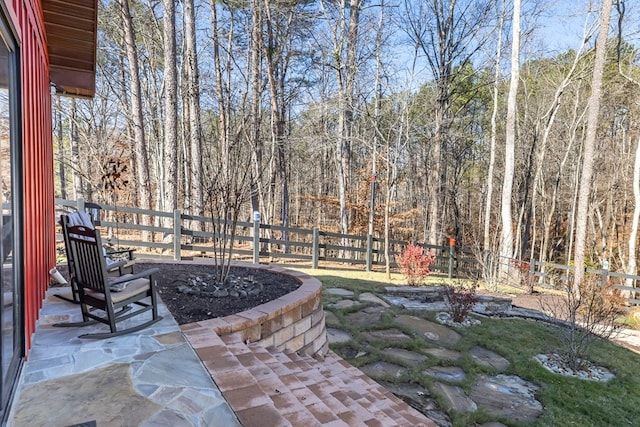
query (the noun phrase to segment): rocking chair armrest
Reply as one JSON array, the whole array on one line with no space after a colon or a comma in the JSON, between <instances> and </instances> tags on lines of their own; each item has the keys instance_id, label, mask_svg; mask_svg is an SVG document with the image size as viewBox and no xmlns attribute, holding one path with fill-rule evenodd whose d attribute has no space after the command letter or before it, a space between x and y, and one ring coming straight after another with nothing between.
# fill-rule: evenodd
<instances>
[{"instance_id":1,"label":"rocking chair armrest","mask_svg":"<svg viewBox=\"0 0 640 427\"><path fill-rule=\"evenodd\" d=\"M115 278L108 284L111 286L117 285L117 284L131 281L140 278L148 277L159 272L159 268L151 268L138 273L123 276Z\"/></svg>"},{"instance_id":2,"label":"rocking chair armrest","mask_svg":"<svg viewBox=\"0 0 640 427\"><path fill-rule=\"evenodd\" d=\"M107 270L111 272L126 266L128 263L128 261L124 260L120 261L116 261L111 263L107 265Z\"/></svg>"},{"instance_id":3,"label":"rocking chair armrest","mask_svg":"<svg viewBox=\"0 0 640 427\"><path fill-rule=\"evenodd\" d=\"M125 249L123 250L108 250L106 254L107 256L114 255L124 254L128 254L128 256L129 260L133 260L134 256L133 255L133 251L134 253L135 249Z\"/></svg>"}]
</instances>

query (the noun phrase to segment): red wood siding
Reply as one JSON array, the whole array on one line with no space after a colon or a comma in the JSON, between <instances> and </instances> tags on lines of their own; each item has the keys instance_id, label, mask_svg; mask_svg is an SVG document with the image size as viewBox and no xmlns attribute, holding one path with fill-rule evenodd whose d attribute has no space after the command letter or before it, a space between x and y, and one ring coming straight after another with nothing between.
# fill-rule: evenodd
<instances>
[{"instance_id":1,"label":"red wood siding","mask_svg":"<svg viewBox=\"0 0 640 427\"><path fill-rule=\"evenodd\" d=\"M24 281L24 303L25 339L27 355L31 345L31 337L35 329L35 325L49 281L48 270L55 265L55 221L53 175L53 153L51 111L51 94L49 84L49 65L41 4L40 0L12 0L10 4L15 20L14 24L20 36L22 112L24 215L23 227Z\"/></svg>"}]
</instances>

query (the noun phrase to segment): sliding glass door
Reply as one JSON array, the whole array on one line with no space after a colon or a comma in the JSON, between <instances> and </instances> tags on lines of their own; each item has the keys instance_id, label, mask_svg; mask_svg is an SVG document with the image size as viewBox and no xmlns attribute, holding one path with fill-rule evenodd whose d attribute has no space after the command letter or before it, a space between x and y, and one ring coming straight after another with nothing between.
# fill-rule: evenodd
<instances>
[{"instance_id":1,"label":"sliding glass door","mask_svg":"<svg viewBox=\"0 0 640 427\"><path fill-rule=\"evenodd\" d=\"M15 40L12 36L4 11L0 9L0 198L2 214L0 237L0 255L1 259L0 280L1 289L0 296L0 316L2 320L0 347L0 360L2 367L2 379L0 391L0 414L5 417L11 394L19 369L23 354L23 338L22 291L19 249L20 209L21 165L20 161L21 143L19 96L18 52Z\"/></svg>"}]
</instances>

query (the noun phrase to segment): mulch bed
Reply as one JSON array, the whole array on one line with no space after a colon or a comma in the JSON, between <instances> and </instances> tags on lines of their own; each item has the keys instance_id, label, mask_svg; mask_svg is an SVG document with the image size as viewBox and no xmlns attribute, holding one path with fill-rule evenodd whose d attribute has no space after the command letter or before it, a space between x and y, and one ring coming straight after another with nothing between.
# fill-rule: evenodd
<instances>
[{"instance_id":1,"label":"mulch bed","mask_svg":"<svg viewBox=\"0 0 640 427\"><path fill-rule=\"evenodd\" d=\"M278 298L296 290L301 285L296 279L290 276L261 269L254 269L242 267L232 267L231 276L251 276L253 281L263 284L263 289L259 294L240 297L217 297L201 295L186 294L178 291L178 287L186 282L189 277L193 276L204 277L215 273L215 266L210 265L141 263L137 263L135 269L136 273L148 268L158 268L160 271L154 275L159 295L173 316L180 325L238 313Z\"/></svg>"}]
</instances>

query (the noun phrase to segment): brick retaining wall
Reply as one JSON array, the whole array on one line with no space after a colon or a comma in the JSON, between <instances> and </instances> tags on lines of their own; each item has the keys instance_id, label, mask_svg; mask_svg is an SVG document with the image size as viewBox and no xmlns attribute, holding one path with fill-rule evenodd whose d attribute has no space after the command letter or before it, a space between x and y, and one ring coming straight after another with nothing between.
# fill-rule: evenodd
<instances>
[{"instance_id":1,"label":"brick retaining wall","mask_svg":"<svg viewBox=\"0 0 640 427\"><path fill-rule=\"evenodd\" d=\"M258 265L243 263L233 263L234 266L263 269L290 276L302 284L294 291L277 299L243 312L228 316L211 319L181 326L183 331L200 328L213 330L216 334L222 337L233 333L239 333L244 343L255 342L265 347L274 347L280 350L300 352L309 355L319 354L324 355L328 350L324 313L321 300L322 288L320 281L306 274L271 265Z\"/></svg>"}]
</instances>

